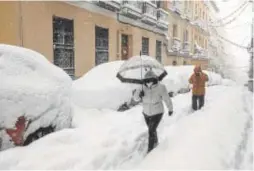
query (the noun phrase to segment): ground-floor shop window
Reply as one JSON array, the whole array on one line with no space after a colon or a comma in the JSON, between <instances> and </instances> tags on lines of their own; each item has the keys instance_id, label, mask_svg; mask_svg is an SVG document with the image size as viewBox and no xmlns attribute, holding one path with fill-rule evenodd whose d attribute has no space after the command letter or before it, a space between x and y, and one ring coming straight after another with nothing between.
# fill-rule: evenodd
<instances>
[{"instance_id":1,"label":"ground-floor shop window","mask_svg":"<svg viewBox=\"0 0 254 171\"><path fill-rule=\"evenodd\" d=\"M156 58L160 63L161 61L162 55L162 51L161 47L162 43L161 41L156 40Z\"/></svg>"},{"instance_id":2,"label":"ground-floor shop window","mask_svg":"<svg viewBox=\"0 0 254 171\"><path fill-rule=\"evenodd\" d=\"M74 37L73 20L63 18L59 17L53 16L53 36L54 64L61 68L68 73L71 77L75 77L75 72L74 53Z\"/></svg>"},{"instance_id":3,"label":"ground-floor shop window","mask_svg":"<svg viewBox=\"0 0 254 171\"><path fill-rule=\"evenodd\" d=\"M108 62L109 50L109 33L108 29L96 26L95 29L95 64L97 65Z\"/></svg>"},{"instance_id":4,"label":"ground-floor shop window","mask_svg":"<svg viewBox=\"0 0 254 171\"><path fill-rule=\"evenodd\" d=\"M142 37L142 54L145 55L149 55L149 38Z\"/></svg>"}]
</instances>

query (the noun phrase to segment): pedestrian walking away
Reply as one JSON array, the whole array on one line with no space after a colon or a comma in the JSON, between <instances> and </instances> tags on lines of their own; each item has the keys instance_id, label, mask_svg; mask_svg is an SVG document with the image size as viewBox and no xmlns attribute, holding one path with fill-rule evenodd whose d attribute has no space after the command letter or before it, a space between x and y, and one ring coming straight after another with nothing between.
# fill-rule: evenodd
<instances>
[{"instance_id":1,"label":"pedestrian walking away","mask_svg":"<svg viewBox=\"0 0 254 171\"><path fill-rule=\"evenodd\" d=\"M145 83L143 89L144 90L136 91L139 94L136 94L137 99L142 100L143 112L144 118L148 128L149 139L148 144L148 153L155 148L158 144L157 130L156 130L160 122L164 112L163 100L164 101L167 107L169 112L168 111L169 116L171 116L173 112L173 107L172 102L167 92L165 85L161 84L152 70L149 70L145 75L145 79L150 80L146 82Z\"/></svg>"},{"instance_id":2,"label":"pedestrian walking away","mask_svg":"<svg viewBox=\"0 0 254 171\"><path fill-rule=\"evenodd\" d=\"M194 72L189 79L189 83L193 85L192 90L192 109L195 110L201 109L204 105L205 99L205 84L208 80L208 75L203 72L200 66L195 66L194 71Z\"/></svg>"}]
</instances>

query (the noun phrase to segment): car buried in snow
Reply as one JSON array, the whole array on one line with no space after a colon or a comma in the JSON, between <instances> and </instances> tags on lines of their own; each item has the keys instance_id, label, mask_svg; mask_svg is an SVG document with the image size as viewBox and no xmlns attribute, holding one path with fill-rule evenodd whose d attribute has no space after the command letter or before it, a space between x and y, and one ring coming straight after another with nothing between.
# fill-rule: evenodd
<instances>
[{"instance_id":1,"label":"car buried in snow","mask_svg":"<svg viewBox=\"0 0 254 171\"><path fill-rule=\"evenodd\" d=\"M0 76L1 80L0 89L0 151L13 147L27 145L36 140L52 132L70 127L72 119L71 112L70 95L72 82L70 77L61 69L52 64L42 55L32 50L15 46L0 44Z\"/></svg>"}]
</instances>

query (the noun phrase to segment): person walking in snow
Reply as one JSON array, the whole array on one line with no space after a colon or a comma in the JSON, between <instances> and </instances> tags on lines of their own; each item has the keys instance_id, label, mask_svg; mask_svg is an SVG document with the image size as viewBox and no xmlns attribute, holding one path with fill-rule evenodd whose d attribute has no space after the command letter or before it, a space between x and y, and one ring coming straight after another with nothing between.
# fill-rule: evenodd
<instances>
[{"instance_id":1,"label":"person walking in snow","mask_svg":"<svg viewBox=\"0 0 254 171\"><path fill-rule=\"evenodd\" d=\"M160 122L164 112L163 100L164 101L168 109L168 113L170 117L173 113L173 105L171 100L167 92L166 87L166 86L160 83L159 82L155 73L151 70L145 74L145 80L150 80L145 83L145 84L142 90L143 91L136 91L138 94L138 99L143 101L142 102L143 108L143 113L145 121L148 127L149 138L148 147L148 153L156 147L158 143L157 131L156 130Z\"/></svg>"},{"instance_id":2,"label":"person walking in snow","mask_svg":"<svg viewBox=\"0 0 254 171\"><path fill-rule=\"evenodd\" d=\"M193 85L192 90L192 109L195 110L200 109L204 106L205 96L205 84L208 80L208 78L207 74L203 73L201 67L199 66L195 66L194 71L194 72L189 79L189 83ZM199 105L196 104L198 103Z\"/></svg>"}]
</instances>

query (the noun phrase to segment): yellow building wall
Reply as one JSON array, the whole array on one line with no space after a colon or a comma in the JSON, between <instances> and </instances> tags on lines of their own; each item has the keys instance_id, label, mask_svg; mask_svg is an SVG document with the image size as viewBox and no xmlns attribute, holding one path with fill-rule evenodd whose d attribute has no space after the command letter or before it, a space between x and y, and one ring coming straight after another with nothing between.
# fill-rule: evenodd
<instances>
[{"instance_id":1,"label":"yellow building wall","mask_svg":"<svg viewBox=\"0 0 254 171\"><path fill-rule=\"evenodd\" d=\"M40 1L35 2L29 1L22 1L18 2L0 2L0 19L1 23L0 32L0 43L19 45L32 49L44 55L49 61L53 62L54 55L53 54L53 16L74 20L74 31L75 65L75 76L80 77L95 66L95 26L106 28L109 30L109 61L121 60L121 34L125 34L130 35L130 42L129 46L131 56L139 55L142 48L142 37L146 37L149 38L149 55L155 57L156 53L156 40L160 40L162 43L162 61L165 61L166 57L166 52L164 46L163 47L164 36L132 26L120 23L114 18L91 12L85 9L74 6L64 2L58 2L50 1L52 2Z\"/></svg>"},{"instance_id":2,"label":"yellow building wall","mask_svg":"<svg viewBox=\"0 0 254 171\"><path fill-rule=\"evenodd\" d=\"M202 69L207 69L208 67L208 62L210 62L206 59L192 59L191 64L194 65L200 65Z\"/></svg>"},{"instance_id":3,"label":"yellow building wall","mask_svg":"<svg viewBox=\"0 0 254 171\"><path fill-rule=\"evenodd\" d=\"M22 42L21 41L20 32L22 31L20 27L20 14L19 16L20 10L20 2L10 1L0 1L0 43L15 45L21 45Z\"/></svg>"}]
</instances>

